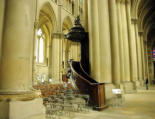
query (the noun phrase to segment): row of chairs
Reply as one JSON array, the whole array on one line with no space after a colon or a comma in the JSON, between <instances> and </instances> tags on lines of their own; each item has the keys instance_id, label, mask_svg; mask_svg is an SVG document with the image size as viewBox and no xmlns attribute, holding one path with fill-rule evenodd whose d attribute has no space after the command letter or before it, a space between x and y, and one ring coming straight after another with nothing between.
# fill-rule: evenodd
<instances>
[{"instance_id":1,"label":"row of chairs","mask_svg":"<svg viewBox=\"0 0 155 119\"><path fill-rule=\"evenodd\" d=\"M71 85L67 85L67 87L65 87L65 89L63 84L39 84L41 85L37 85L33 86L34 88L41 91L42 97L49 97L51 95L56 95L57 91L56 93L57 89L58 91L63 93L64 91L64 90L68 89L72 89Z\"/></svg>"},{"instance_id":2,"label":"row of chairs","mask_svg":"<svg viewBox=\"0 0 155 119\"><path fill-rule=\"evenodd\" d=\"M57 91L57 95L52 95L46 98L44 98L45 105L46 109L46 115L47 119L51 119L49 118L55 119L59 118L59 117L64 115L67 116L71 116L71 112L76 112L89 111L88 105L89 99L89 95L78 94L72 93L74 92L70 89L69 89L64 92L66 93L59 93L59 91Z\"/></svg>"}]
</instances>

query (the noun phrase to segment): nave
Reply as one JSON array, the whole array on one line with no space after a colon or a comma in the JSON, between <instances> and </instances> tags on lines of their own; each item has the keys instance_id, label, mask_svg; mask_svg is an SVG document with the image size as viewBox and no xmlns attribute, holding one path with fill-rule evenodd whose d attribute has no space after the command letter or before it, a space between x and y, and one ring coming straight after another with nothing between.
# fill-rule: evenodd
<instances>
[{"instance_id":1,"label":"nave","mask_svg":"<svg viewBox=\"0 0 155 119\"><path fill-rule=\"evenodd\" d=\"M130 94L125 94L125 101L124 105L123 105L119 107L110 107L106 109L103 111L99 112L91 110L87 113L77 113L70 119L154 119L155 115L155 96L155 87L151 87L150 90L145 90L145 88L143 87L136 92L138 93ZM68 119L70 118L65 118Z\"/></svg>"}]
</instances>

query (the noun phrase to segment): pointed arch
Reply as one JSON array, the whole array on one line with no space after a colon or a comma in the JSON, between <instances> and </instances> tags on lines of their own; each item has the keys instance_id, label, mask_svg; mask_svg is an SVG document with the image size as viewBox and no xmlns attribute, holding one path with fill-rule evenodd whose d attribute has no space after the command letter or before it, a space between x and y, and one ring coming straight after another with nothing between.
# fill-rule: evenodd
<instances>
[{"instance_id":1,"label":"pointed arch","mask_svg":"<svg viewBox=\"0 0 155 119\"><path fill-rule=\"evenodd\" d=\"M57 24L56 15L52 6L50 2L43 2L39 4L42 6L38 6L37 21L38 23L36 28L36 32L40 31L39 30L43 33L40 36L36 35L34 45L34 52L33 69L33 78L35 82L36 82L40 81L38 77L38 75L42 78L44 78L44 81L48 81L49 79L49 77L51 77L53 72L52 71L53 59L53 51L52 47L56 44L53 44L52 35L57 29ZM38 60L38 59L42 59L43 60Z\"/></svg>"},{"instance_id":2,"label":"pointed arch","mask_svg":"<svg viewBox=\"0 0 155 119\"><path fill-rule=\"evenodd\" d=\"M56 15L50 3L48 2L47 2L43 4L40 10L39 15L39 26L38 24L39 28L42 24L46 24L50 32L55 32L56 30L57 24L56 20L57 22L56 17Z\"/></svg>"}]
</instances>

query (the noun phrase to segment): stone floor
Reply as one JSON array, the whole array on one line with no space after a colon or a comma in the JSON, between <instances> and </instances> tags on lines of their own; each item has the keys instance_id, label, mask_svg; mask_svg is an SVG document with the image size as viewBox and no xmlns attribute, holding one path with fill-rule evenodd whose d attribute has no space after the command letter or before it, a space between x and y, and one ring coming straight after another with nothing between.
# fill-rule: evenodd
<instances>
[{"instance_id":1,"label":"stone floor","mask_svg":"<svg viewBox=\"0 0 155 119\"><path fill-rule=\"evenodd\" d=\"M155 119L155 87L151 87L150 90L145 90L145 88L143 88L137 91L137 93L133 94L126 94L125 97L125 102L123 106L119 107L110 107L100 112L95 111L91 110L88 112L75 113L73 114L69 117L64 117L61 119Z\"/></svg>"}]
</instances>

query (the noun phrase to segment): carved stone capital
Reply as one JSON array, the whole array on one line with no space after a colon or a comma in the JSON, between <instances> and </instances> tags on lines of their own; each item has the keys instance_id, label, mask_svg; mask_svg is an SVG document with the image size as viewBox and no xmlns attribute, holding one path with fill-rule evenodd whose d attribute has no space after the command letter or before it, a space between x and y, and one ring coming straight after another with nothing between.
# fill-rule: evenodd
<instances>
[{"instance_id":1,"label":"carved stone capital","mask_svg":"<svg viewBox=\"0 0 155 119\"><path fill-rule=\"evenodd\" d=\"M144 45L147 45L147 40L144 40Z\"/></svg>"},{"instance_id":2,"label":"carved stone capital","mask_svg":"<svg viewBox=\"0 0 155 119\"><path fill-rule=\"evenodd\" d=\"M116 0L117 3L121 3L122 0Z\"/></svg>"},{"instance_id":3,"label":"carved stone capital","mask_svg":"<svg viewBox=\"0 0 155 119\"><path fill-rule=\"evenodd\" d=\"M131 21L133 24L137 24L138 23L138 19L131 19Z\"/></svg>"},{"instance_id":4,"label":"carved stone capital","mask_svg":"<svg viewBox=\"0 0 155 119\"><path fill-rule=\"evenodd\" d=\"M130 4L130 0L125 0L126 5L127 4Z\"/></svg>"},{"instance_id":5,"label":"carved stone capital","mask_svg":"<svg viewBox=\"0 0 155 119\"><path fill-rule=\"evenodd\" d=\"M39 24L39 20L36 20L34 23L34 29L38 29Z\"/></svg>"},{"instance_id":6,"label":"carved stone capital","mask_svg":"<svg viewBox=\"0 0 155 119\"><path fill-rule=\"evenodd\" d=\"M143 31L139 31L138 33L141 37L143 35Z\"/></svg>"},{"instance_id":7,"label":"carved stone capital","mask_svg":"<svg viewBox=\"0 0 155 119\"><path fill-rule=\"evenodd\" d=\"M58 39L65 38L65 35L63 33L59 32L56 32L52 34L52 38L57 38Z\"/></svg>"},{"instance_id":8,"label":"carved stone capital","mask_svg":"<svg viewBox=\"0 0 155 119\"><path fill-rule=\"evenodd\" d=\"M124 4L126 3L126 0L121 0L121 3Z\"/></svg>"}]
</instances>

